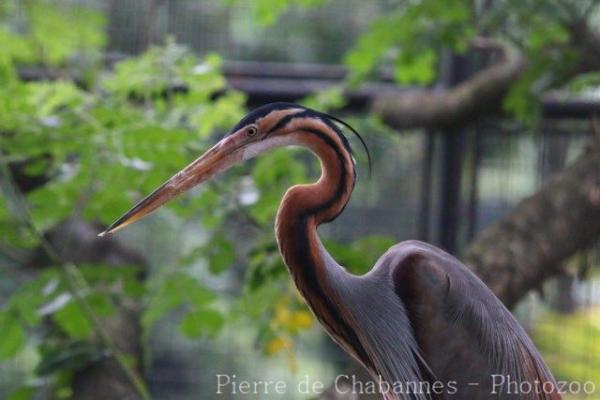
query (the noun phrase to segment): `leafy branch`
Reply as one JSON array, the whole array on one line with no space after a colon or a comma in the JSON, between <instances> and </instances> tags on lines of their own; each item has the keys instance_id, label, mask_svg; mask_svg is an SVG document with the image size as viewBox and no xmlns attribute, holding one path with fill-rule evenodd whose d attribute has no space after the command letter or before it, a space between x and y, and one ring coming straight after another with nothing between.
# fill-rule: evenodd
<instances>
[{"instance_id":1,"label":"leafy branch","mask_svg":"<svg viewBox=\"0 0 600 400\"><path fill-rule=\"evenodd\" d=\"M62 280L80 309L91 324L102 345L107 348L116 361L143 399L150 400L150 394L144 382L136 371L129 364L127 359L117 347L111 337L106 331L101 322L82 293L90 292L90 288L87 282L75 264L63 261L52 245L36 227L30 213L25 199L14 183L12 174L3 156L0 160L0 175L4 183L3 188L6 198L12 200L11 205L15 214L29 231L31 235L35 237L41 247L51 261L58 266Z\"/></svg>"}]
</instances>

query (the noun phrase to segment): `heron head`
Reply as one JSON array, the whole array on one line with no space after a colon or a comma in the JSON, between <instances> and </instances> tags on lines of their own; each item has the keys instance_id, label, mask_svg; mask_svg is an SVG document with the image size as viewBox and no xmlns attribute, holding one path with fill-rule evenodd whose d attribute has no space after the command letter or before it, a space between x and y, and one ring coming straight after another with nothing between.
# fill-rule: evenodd
<instances>
[{"instance_id":1,"label":"heron head","mask_svg":"<svg viewBox=\"0 0 600 400\"><path fill-rule=\"evenodd\" d=\"M208 180L235 165L273 148L293 144L297 138L294 134L295 129L290 122L292 116L301 113L316 112L292 103L274 103L260 107L247 115L216 144L199 157L169 179L149 195L138 203L98 236L103 236L116 231L144 217L175 197Z\"/></svg>"}]
</instances>

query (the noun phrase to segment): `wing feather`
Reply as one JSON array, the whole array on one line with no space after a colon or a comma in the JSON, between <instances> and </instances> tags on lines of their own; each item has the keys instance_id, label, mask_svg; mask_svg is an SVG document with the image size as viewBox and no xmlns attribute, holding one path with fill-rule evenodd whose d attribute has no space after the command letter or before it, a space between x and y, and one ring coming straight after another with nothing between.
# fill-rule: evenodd
<instances>
[{"instance_id":1,"label":"wing feather","mask_svg":"<svg viewBox=\"0 0 600 400\"><path fill-rule=\"evenodd\" d=\"M528 382L540 389L510 397L506 390L500 398L516 398L542 400L562 399L556 388L555 380L532 341L509 311L482 281L457 259L437 248L421 242L410 241L398 244L382 257L390 270L398 295L407 309L419 346L424 352L424 357L429 366L440 379L456 378L466 383L479 375L480 382L485 382L485 374L497 375L519 382ZM464 360L477 360L479 372L470 370L461 364Z\"/></svg>"},{"instance_id":2,"label":"wing feather","mask_svg":"<svg viewBox=\"0 0 600 400\"><path fill-rule=\"evenodd\" d=\"M563 398L555 390L511 393L504 385L492 393L494 374L518 382L524 381L546 383L555 388L554 378L531 340L513 316L493 293L470 270L454 257L430 245L410 240L394 246L380 258L374 268L366 275L359 277L349 274L325 252L329 285L335 291L338 307L347 311L353 320L352 326L356 328L356 333L370 360L359 360L368 368L375 379L381 378L392 385L398 383L443 383L446 391L442 394L428 392L388 394L385 399L463 399L467 400L488 399L556 400ZM459 391L451 394L453 381Z\"/></svg>"}]
</instances>

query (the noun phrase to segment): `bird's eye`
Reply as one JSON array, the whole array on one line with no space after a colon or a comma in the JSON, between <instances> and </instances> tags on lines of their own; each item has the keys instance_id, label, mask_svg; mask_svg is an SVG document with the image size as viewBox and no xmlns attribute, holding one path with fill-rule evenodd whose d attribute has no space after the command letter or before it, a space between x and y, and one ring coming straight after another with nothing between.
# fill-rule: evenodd
<instances>
[{"instance_id":1,"label":"bird's eye","mask_svg":"<svg viewBox=\"0 0 600 400\"><path fill-rule=\"evenodd\" d=\"M249 137L253 137L254 136L258 133L258 128L254 125L250 125L246 130L246 132Z\"/></svg>"}]
</instances>

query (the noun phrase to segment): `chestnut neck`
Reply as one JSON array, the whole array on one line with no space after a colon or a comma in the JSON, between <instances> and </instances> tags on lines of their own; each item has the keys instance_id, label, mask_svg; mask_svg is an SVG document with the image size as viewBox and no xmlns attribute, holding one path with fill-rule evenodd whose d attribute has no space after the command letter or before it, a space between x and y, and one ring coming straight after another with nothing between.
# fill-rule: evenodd
<instances>
[{"instance_id":1,"label":"chestnut neck","mask_svg":"<svg viewBox=\"0 0 600 400\"><path fill-rule=\"evenodd\" d=\"M332 221L342 212L348 201L354 186L355 174L352 156L337 133L312 129L301 131L297 143L307 147L320 158L322 174L316 183L294 186L287 191L278 210L275 227L277 240L280 251L298 289L317 318L333 338L349 352L362 360L368 359L352 327L351 316L347 315L334 288L337 282L332 282L333 269L341 269L326 251L317 234L317 227L322 223Z\"/></svg>"}]
</instances>

